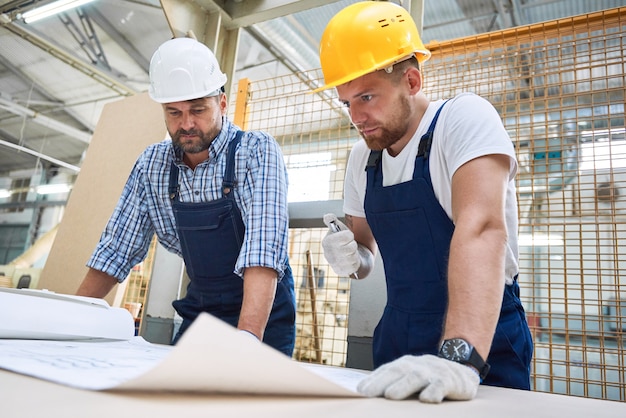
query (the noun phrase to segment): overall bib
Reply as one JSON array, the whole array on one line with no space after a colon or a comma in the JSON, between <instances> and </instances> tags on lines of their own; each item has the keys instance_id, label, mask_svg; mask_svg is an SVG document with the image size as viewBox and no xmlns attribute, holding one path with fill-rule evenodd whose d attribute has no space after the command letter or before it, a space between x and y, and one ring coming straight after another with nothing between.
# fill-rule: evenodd
<instances>
[{"instance_id":1,"label":"overall bib","mask_svg":"<svg viewBox=\"0 0 626 418\"><path fill-rule=\"evenodd\" d=\"M367 185L364 205L367 219L378 245L384 264L387 292L387 302L382 316L373 334L373 358L375 368L407 354L417 355L426 354L438 355L447 304L447 265L450 242L455 226L435 197L429 172L428 158L434 130L442 105L437 112L427 132L420 141L412 180L383 188L380 151L371 151L367 166ZM498 325L488 359L492 369L483 383L490 385L526 389L530 388L530 363L532 352L532 341L519 296L519 288L515 280L513 285L506 286Z\"/></svg>"},{"instance_id":2,"label":"overall bib","mask_svg":"<svg viewBox=\"0 0 626 418\"><path fill-rule=\"evenodd\" d=\"M239 131L229 145L222 189L223 197L217 200L201 203L185 203L179 201L178 190L178 168L172 161L170 174L169 191L185 266L190 280L185 297L172 303L173 307L184 321L173 341L174 345L201 312L206 312L236 327L238 323L243 297L243 279L233 272L243 242L245 227L235 201L233 190L235 186L235 151L243 133ZM295 342L295 297L292 271L287 263L285 275L278 284L273 306L265 332L263 341L267 344L289 356L292 355Z\"/></svg>"}]
</instances>

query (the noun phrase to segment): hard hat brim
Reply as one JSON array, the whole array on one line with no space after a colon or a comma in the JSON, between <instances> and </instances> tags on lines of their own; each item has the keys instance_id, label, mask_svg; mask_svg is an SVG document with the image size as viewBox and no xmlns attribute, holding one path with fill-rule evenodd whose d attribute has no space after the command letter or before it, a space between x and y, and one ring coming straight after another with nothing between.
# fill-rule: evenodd
<instances>
[{"instance_id":1,"label":"hard hat brim","mask_svg":"<svg viewBox=\"0 0 626 418\"><path fill-rule=\"evenodd\" d=\"M363 76L386 68L408 59L415 55L420 65L426 61L431 57L431 53L428 49L421 50L415 51L411 54L403 57L399 59L395 58L389 60L381 63L374 68L351 74L328 83L311 91L310 93L317 93L352 81Z\"/></svg>"}]
</instances>

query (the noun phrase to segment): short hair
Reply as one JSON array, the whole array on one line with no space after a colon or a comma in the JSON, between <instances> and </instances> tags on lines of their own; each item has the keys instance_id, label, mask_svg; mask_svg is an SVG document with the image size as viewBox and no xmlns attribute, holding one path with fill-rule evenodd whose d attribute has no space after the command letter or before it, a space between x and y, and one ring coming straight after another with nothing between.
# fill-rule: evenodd
<instances>
[{"instance_id":1,"label":"short hair","mask_svg":"<svg viewBox=\"0 0 626 418\"><path fill-rule=\"evenodd\" d=\"M420 70L419 63L415 55L412 56L393 65L392 70L389 74L393 81L395 82L399 81L401 77L409 67L414 67Z\"/></svg>"}]
</instances>

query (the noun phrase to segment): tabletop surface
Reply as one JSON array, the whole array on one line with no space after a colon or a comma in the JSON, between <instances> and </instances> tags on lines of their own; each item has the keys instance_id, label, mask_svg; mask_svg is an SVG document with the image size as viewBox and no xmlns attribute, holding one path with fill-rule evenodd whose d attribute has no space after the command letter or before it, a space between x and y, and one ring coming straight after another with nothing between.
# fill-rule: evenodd
<instances>
[{"instance_id":1,"label":"tabletop surface","mask_svg":"<svg viewBox=\"0 0 626 418\"><path fill-rule=\"evenodd\" d=\"M606 418L626 418L626 403L481 386L475 399L467 402L449 401L437 405L423 404L416 400L391 401L383 399L310 397L260 396L150 392L107 392L78 389L0 369L0 408L3 418L62 418L75 417L104 418L147 417L152 418L182 416L186 418L203 417L295 417L299 418L370 417L415 417L422 416L431 418L459 416L465 418L479 417L510 418L566 417L570 418L595 416Z\"/></svg>"},{"instance_id":2,"label":"tabletop surface","mask_svg":"<svg viewBox=\"0 0 626 418\"><path fill-rule=\"evenodd\" d=\"M449 401L439 404L424 404L415 399L393 401L380 398L363 398L356 390L356 382L363 378L363 371L330 366L301 364L263 344L258 343L210 315L205 314L198 317L176 346L155 345L136 338L120 341L61 341L5 339L0 346L0 418L83 418L238 417L255 418L262 417L317 418L375 417L478 418L586 418L591 417L626 418L626 403L543 393L481 386L475 399L467 402ZM354 389L338 384L337 373L348 379ZM126 370L133 370L132 376L118 374Z\"/></svg>"}]
</instances>

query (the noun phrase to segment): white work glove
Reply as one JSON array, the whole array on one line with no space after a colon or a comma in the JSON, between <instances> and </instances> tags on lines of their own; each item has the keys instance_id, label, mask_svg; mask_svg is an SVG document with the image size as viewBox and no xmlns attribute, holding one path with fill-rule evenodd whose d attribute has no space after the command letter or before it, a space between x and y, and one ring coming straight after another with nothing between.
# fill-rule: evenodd
<instances>
[{"instance_id":1,"label":"white work glove","mask_svg":"<svg viewBox=\"0 0 626 418\"><path fill-rule=\"evenodd\" d=\"M322 241L322 245L324 252L324 256L337 275L347 277L357 272L361 264L361 259L358 249L358 245L354 238L354 234L349 230L345 224L338 220L335 214L330 213L324 215L323 222L329 227L329 231ZM340 230L338 231L334 230L333 223Z\"/></svg>"},{"instance_id":2,"label":"white work glove","mask_svg":"<svg viewBox=\"0 0 626 418\"><path fill-rule=\"evenodd\" d=\"M398 359L381 366L360 382L357 388L358 392L369 397L383 396L389 399L400 400L419 392L419 400L428 403L440 403L444 398L452 400L470 400L475 397L480 383L479 374L468 366L432 355L424 355L418 356L406 355Z\"/></svg>"}]
</instances>

